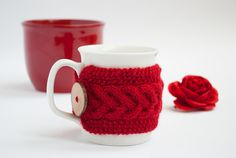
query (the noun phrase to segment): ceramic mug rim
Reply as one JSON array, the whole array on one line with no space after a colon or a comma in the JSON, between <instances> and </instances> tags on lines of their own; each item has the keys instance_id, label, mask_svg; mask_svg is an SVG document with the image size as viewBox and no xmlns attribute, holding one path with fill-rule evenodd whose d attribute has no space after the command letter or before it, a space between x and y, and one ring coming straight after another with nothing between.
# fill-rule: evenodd
<instances>
[{"instance_id":1,"label":"ceramic mug rim","mask_svg":"<svg viewBox=\"0 0 236 158\"><path fill-rule=\"evenodd\" d=\"M97 20L81 19L30 19L32 20L27 20L22 22L23 27L24 26L35 27L42 27L65 28L78 28L95 27L104 26L105 23L101 21Z\"/></svg>"},{"instance_id":2,"label":"ceramic mug rim","mask_svg":"<svg viewBox=\"0 0 236 158\"><path fill-rule=\"evenodd\" d=\"M158 54L158 50L154 48L145 46L131 45L112 45L100 44L97 44L93 45L87 45L79 47L78 50L82 55L84 52L93 54L102 55L131 55L133 54L138 55L142 55L155 54L155 56Z\"/></svg>"}]
</instances>

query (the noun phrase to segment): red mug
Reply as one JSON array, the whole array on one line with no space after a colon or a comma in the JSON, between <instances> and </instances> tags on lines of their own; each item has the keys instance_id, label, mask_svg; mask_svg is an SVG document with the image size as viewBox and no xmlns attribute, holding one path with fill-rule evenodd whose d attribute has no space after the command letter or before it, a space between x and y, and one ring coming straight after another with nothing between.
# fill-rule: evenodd
<instances>
[{"instance_id":1,"label":"red mug","mask_svg":"<svg viewBox=\"0 0 236 158\"><path fill-rule=\"evenodd\" d=\"M55 62L60 59L70 59L75 61L80 62L81 58L77 48L84 45L97 44L102 43L103 28L104 24L103 22L91 20L81 20L59 19L45 20L29 20L23 22L24 33L25 49L25 55L27 70L32 83L37 90L46 92L47 79L49 74L50 69ZM73 78L74 74L73 70L66 67L59 71L55 81L55 92L70 92L72 86L74 82Z\"/></svg>"}]
</instances>

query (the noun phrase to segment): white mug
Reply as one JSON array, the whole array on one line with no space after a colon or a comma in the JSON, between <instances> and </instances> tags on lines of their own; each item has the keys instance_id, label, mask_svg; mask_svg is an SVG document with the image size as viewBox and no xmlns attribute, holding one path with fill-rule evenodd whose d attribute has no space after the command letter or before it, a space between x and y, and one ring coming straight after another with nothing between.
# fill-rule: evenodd
<instances>
[{"instance_id":1,"label":"white mug","mask_svg":"<svg viewBox=\"0 0 236 158\"><path fill-rule=\"evenodd\" d=\"M83 112L85 107L86 98L86 94L83 90L83 87L78 84L71 89L75 88L80 91L79 99L83 102L78 106L82 107L73 107L78 109L76 114L69 113L62 111L55 106L54 95L54 81L57 73L59 69L66 66L71 68L79 75L83 68L87 66L92 65L99 67L112 68L143 68L151 66L156 64L157 50L152 48L147 47L133 46L118 46L96 45L90 45L88 46L83 46L78 49L81 55L81 61L80 63L72 61L73 60L62 59L56 62L51 69L48 79L47 86L47 94L48 100L50 107L54 113L61 117L69 119L76 122L80 124L79 117ZM82 128L83 133L87 140L98 144L111 145L131 145L138 144L142 143L146 141L150 138L151 132L125 135L107 134L103 135L90 133Z\"/></svg>"}]
</instances>

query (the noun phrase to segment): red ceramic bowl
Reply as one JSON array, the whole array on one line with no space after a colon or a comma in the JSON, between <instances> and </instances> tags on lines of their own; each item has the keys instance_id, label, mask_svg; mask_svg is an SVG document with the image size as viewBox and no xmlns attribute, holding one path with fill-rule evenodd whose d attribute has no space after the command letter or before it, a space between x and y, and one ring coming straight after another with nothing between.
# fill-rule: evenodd
<instances>
[{"instance_id":1,"label":"red ceramic bowl","mask_svg":"<svg viewBox=\"0 0 236 158\"><path fill-rule=\"evenodd\" d=\"M40 91L46 91L46 85L49 72L51 67L57 60L65 58L66 59L71 59L75 61L80 61L80 55L77 49L80 46L94 44L98 44L102 43L102 39L103 29L104 23L99 21L89 20L80 20L58 19L46 20L30 20L23 22L24 33L25 47L25 54L27 69L30 78L35 88ZM55 92L70 92L74 79L74 73L72 69L66 68L62 68L59 72L55 82Z\"/></svg>"}]
</instances>

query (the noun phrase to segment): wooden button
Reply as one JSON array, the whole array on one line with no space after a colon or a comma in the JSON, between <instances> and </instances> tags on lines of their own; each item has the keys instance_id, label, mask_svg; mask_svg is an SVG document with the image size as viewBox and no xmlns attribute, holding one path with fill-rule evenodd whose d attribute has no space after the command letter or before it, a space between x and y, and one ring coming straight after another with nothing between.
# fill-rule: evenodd
<instances>
[{"instance_id":1,"label":"wooden button","mask_svg":"<svg viewBox=\"0 0 236 158\"><path fill-rule=\"evenodd\" d=\"M85 111L87 104L87 97L85 88L79 83L77 82L76 81L73 85L71 92L71 97L72 107L74 112L76 116L80 117L83 112Z\"/></svg>"}]
</instances>

